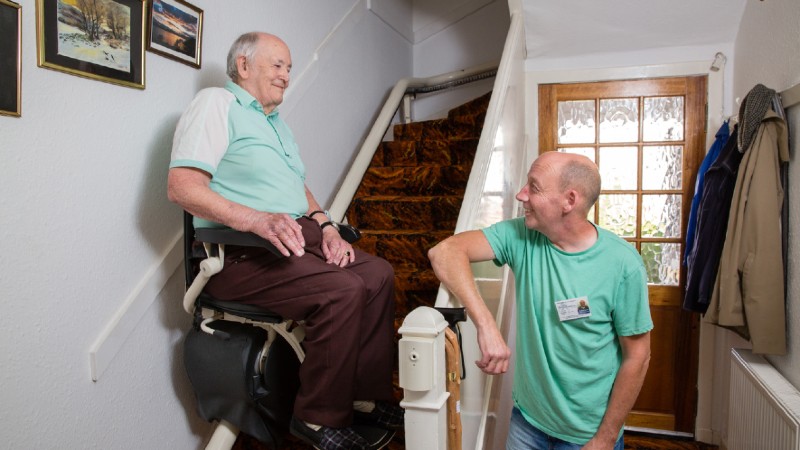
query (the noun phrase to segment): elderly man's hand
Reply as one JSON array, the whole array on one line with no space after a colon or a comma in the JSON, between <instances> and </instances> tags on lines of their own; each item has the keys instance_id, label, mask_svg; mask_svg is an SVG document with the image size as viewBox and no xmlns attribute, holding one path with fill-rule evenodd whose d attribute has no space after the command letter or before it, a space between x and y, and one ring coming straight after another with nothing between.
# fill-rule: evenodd
<instances>
[{"instance_id":1,"label":"elderly man's hand","mask_svg":"<svg viewBox=\"0 0 800 450\"><path fill-rule=\"evenodd\" d=\"M327 263L331 263L343 267L355 260L355 253L351 244L342 239L338 231L333 226L328 226L323 229L322 249Z\"/></svg>"},{"instance_id":2,"label":"elderly man's hand","mask_svg":"<svg viewBox=\"0 0 800 450\"><path fill-rule=\"evenodd\" d=\"M305 241L302 232L302 227L293 219L288 214L259 212L253 215L251 231L269 241L285 256L291 256L291 254L302 256L304 252Z\"/></svg>"}]
</instances>

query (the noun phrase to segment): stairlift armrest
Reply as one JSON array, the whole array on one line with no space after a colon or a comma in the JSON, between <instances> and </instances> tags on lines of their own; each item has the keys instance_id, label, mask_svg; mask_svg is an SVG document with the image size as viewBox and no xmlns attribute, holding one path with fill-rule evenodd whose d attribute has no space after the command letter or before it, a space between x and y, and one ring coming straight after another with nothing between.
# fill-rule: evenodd
<instances>
[{"instance_id":1,"label":"stairlift armrest","mask_svg":"<svg viewBox=\"0 0 800 450\"><path fill-rule=\"evenodd\" d=\"M361 234L359 230L355 227L348 224L338 223L338 230L341 237L346 241L351 244L356 242L361 238Z\"/></svg>"},{"instance_id":2,"label":"stairlift armrest","mask_svg":"<svg viewBox=\"0 0 800 450\"><path fill-rule=\"evenodd\" d=\"M265 239L253 233L221 228L195 228L195 234L196 240L205 243L255 247L260 247L265 248L277 256L283 256L272 243Z\"/></svg>"},{"instance_id":3,"label":"stairlift armrest","mask_svg":"<svg viewBox=\"0 0 800 450\"><path fill-rule=\"evenodd\" d=\"M281 254L273 244L267 240L253 233L221 228L197 228L195 231L195 236L198 241L209 243L257 247L262 247L267 249L276 255L280 256ZM357 241L361 238L361 232L355 227L348 224L337 223L337 228L342 238L349 243L353 243Z\"/></svg>"},{"instance_id":4,"label":"stairlift armrest","mask_svg":"<svg viewBox=\"0 0 800 450\"><path fill-rule=\"evenodd\" d=\"M224 263L224 245L232 245L265 248L278 257L284 257L271 242L253 233L223 228L195 228L195 239L204 244L209 257L200 263L200 271L186 291L183 304L185 310L191 314L194 310L195 301L210 278L221 270ZM343 224L337 224L341 237L352 244L361 237L359 230L351 225ZM215 257L210 249L211 245L218 245L218 250Z\"/></svg>"}]
</instances>

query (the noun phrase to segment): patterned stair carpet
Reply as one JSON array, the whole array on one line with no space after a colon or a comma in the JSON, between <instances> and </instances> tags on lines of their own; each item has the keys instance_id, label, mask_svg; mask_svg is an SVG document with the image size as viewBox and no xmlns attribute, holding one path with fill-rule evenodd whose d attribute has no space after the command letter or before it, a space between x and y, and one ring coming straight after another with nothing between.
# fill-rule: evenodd
<instances>
[{"instance_id":1,"label":"patterned stair carpet","mask_svg":"<svg viewBox=\"0 0 800 450\"><path fill-rule=\"evenodd\" d=\"M396 299L397 303L396 324L398 328L407 314L418 306L433 306L439 283L434 275L427 258L427 250L443 239L453 234L478 142L490 96L489 93L449 111L448 118L398 125L393 128L394 140L385 142L379 146L346 214L347 220L361 230L363 238L356 245L366 251L387 259L395 268Z\"/></svg>"}]
</instances>

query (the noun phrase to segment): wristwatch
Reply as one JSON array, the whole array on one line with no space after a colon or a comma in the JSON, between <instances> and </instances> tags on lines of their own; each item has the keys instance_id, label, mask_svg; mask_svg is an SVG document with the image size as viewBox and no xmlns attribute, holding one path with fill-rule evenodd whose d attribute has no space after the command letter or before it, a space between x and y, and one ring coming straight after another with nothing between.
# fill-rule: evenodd
<instances>
[{"instance_id":1,"label":"wristwatch","mask_svg":"<svg viewBox=\"0 0 800 450\"><path fill-rule=\"evenodd\" d=\"M327 226L331 226L338 231L339 231L339 224L335 223L337 222L329 221L325 221L327 222L322 223L320 227L323 229Z\"/></svg>"}]
</instances>

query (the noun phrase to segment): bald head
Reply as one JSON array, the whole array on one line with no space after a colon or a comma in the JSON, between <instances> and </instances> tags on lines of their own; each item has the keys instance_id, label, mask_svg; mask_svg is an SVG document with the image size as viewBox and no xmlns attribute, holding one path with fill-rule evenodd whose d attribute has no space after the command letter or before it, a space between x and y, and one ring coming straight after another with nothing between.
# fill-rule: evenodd
<instances>
[{"instance_id":1,"label":"bald head","mask_svg":"<svg viewBox=\"0 0 800 450\"><path fill-rule=\"evenodd\" d=\"M574 190L578 192L584 201L582 208L587 213L599 197L601 186L601 178L596 164L583 155L555 152L545 152L534 161L534 165L542 165L555 173L559 182L560 191Z\"/></svg>"}]
</instances>

